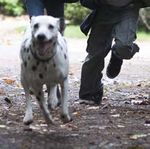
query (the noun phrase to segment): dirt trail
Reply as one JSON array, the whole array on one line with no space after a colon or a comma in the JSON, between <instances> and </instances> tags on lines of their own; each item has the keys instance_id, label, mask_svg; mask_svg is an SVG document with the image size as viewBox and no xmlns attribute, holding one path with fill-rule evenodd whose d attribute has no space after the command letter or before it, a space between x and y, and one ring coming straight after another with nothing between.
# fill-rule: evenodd
<instances>
[{"instance_id":1,"label":"dirt trail","mask_svg":"<svg viewBox=\"0 0 150 149\"><path fill-rule=\"evenodd\" d=\"M67 39L69 50L70 65L69 86L70 110L72 114L73 120L70 124L62 124L59 119L59 109L53 112L56 117L57 126L53 126L48 129L43 118L35 99L33 99L34 115L34 123L28 128L23 125L22 120L24 115L25 103L25 99L23 90L20 84L20 70L19 47L23 33L18 33L17 30L28 23L28 17L26 16L15 18L4 18L0 15L0 54L0 122L0 149L121 149L119 148L128 149L150 149L150 101L149 97L150 87L150 42L146 41L137 41L141 49L139 53L130 61L125 61L120 74L117 78L112 80L107 78L105 74L105 67L104 72L104 76L103 80L105 85L105 91L102 105L98 107L85 105L80 105L78 99L78 93L80 82L80 71L82 63L86 54L85 50L86 46L86 39L79 40L77 39ZM108 55L106 59L106 67L108 63L110 55Z\"/></svg>"}]
</instances>

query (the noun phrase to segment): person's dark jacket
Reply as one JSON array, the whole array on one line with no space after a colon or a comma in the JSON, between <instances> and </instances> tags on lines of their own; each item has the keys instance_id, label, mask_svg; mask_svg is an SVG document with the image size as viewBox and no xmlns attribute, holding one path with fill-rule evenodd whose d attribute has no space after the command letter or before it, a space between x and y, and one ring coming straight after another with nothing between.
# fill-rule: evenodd
<instances>
[{"instance_id":1,"label":"person's dark jacket","mask_svg":"<svg viewBox=\"0 0 150 149\"><path fill-rule=\"evenodd\" d=\"M80 1L78 0L60 0L61 2L66 3L74 3Z\"/></svg>"},{"instance_id":2,"label":"person's dark jacket","mask_svg":"<svg viewBox=\"0 0 150 149\"><path fill-rule=\"evenodd\" d=\"M96 9L100 6L106 4L106 5L112 5L112 7L115 7L116 4L113 5L112 3L110 4L109 3L107 0L80 0L81 5L87 8L94 10ZM150 7L150 0L132 0L132 3L139 3L140 7L142 8L146 7Z\"/></svg>"},{"instance_id":3,"label":"person's dark jacket","mask_svg":"<svg viewBox=\"0 0 150 149\"><path fill-rule=\"evenodd\" d=\"M81 31L86 35L87 35L91 27L97 12L97 8L98 9L103 5L108 5L109 8L115 11L116 10L123 10L121 9L128 7L126 6L120 7L116 7L114 3L114 6L107 3L107 0L80 0L81 5L92 10L93 10L85 19L81 24L80 27ZM132 3L138 5L139 8L150 7L150 0L133 0Z\"/></svg>"}]
</instances>

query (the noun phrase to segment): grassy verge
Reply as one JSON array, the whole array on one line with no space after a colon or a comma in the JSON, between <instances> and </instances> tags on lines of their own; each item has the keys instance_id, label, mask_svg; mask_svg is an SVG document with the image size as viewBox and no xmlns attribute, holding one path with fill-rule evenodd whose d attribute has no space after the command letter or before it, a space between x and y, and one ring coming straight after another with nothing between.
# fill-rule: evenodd
<instances>
[{"instance_id":1,"label":"grassy verge","mask_svg":"<svg viewBox=\"0 0 150 149\"><path fill-rule=\"evenodd\" d=\"M86 36L80 31L80 27L79 26L69 25L66 27L65 34L65 36L69 38L76 38L81 39L82 38L86 38ZM139 31L137 34L137 39L140 41L150 41L150 32Z\"/></svg>"},{"instance_id":2,"label":"grassy verge","mask_svg":"<svg viewBox=\"0 0 150 149\"><path fill-rule=\"evenodd\" d=\"M80 31L80 27L79 26L71 25L67 25L65 31L65 37L70 38L74 38L79 39L86 38L86 36ZM137 34L137 39L140 41L150 41L150 33L149 32L139 31ZM21 31L25 30L25 27L21 26L23 27L20 27L16 28L17 33L18 32L23 32Z\"/></svg>"},{"instance_id":3,"label":"grassy verge","mask_svg":"<svg viewBox=\"0 0 150 149\"><path fill-rule=\"evenodd\" d=\"M80 27L79 26L69 25L67 26L66 27L65 32L65 36L69 38L77 38L81 39L82 38L86 38L86 36L80 31Z\"/></svg>"},{"instance_id":4,"label":"grassy verge","mask_svg":"<svg viewBox=\"0 0 150 149\"><path fill-rule=\"evenodd\" d=\"M150 32L139 31L137 34L137 39L140 41L150 41Z\"/></svg>"}]
</instances>

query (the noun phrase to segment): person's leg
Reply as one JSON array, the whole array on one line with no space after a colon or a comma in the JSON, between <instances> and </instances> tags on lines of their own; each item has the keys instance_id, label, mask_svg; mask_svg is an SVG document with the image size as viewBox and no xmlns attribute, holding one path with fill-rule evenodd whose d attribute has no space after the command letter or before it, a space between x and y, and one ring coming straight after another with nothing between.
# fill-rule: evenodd
<instances>
[{"instance_id":1,"label":"person's leg","mask_svg":"<svg viewBox=\"0 0 150 149\"><path fill-rule=\"evenodd\" d=\"M44 1L46 10L47 11L47 15L50 15L54 17L60 18L60 31L63 35L65 29L65 25L64 12L64 3L63 3L59 1L53 0L54 1L46 0Z\"/></svg>"},{"instance_id":2,"label":"person's leg","mask_svg":"<svg viewBox=\"0 0 150 149\"><path fill-rule=\"evenodd\" d=\"M102 77L102 71L104 67L104 59L110 50L111 49L112 39L111 35L112 31L112 25L102 25L94 24L92 28L91 32L89 36L88 42L87 49L88 56L86 58L84 63L82 67L81 78L81 84L80 88L79 95L80 100L89 101L93 101L97 104L100 104L103 94L103 86L101 81Z\"/></svg>"},{"instance_id":3,"label":"person's leg","mask_svg":"<svg viewBox=\"0 0 150 149\"><path fill-rule=\"evenodd\" d=\"M44 5L43 0L25 0L25 4L27 9L27 11L30 17L34 16L43 15L44 15Z\"/></svg>"},{"instance_id":4,"label":"person's leg","mask_svg":"<svg viewBox=\"0 0 150 149\"><path fill-rule=\"evenodd\" d=\"M115 78L120 72L123 61L123 59L131 59L134 55L135 53L139 51L139 48L134 42L136 38L136 32L137 28L138 16L139 9L132 9L134 8L126 10L126 11L123 16L121 21L117 24L116 25L114 29L114 33L113 36L115 40L115 43L112 48L112 54L109 65L108 64L107 71L107 76L110 78Z\"/></svg>"}]
</instances>

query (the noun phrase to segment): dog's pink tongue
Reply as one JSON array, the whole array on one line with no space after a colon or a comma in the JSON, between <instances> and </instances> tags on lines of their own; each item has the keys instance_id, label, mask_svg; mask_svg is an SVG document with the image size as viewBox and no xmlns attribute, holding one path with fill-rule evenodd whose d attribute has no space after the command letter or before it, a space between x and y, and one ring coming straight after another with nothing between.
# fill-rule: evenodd
<instances>
[{"instance_id":1,"label":"dog's pink tongue","mask_svg":"<svg viewBox=\"0 0 150 149\"><path fill-rule=\"evenodd\" d=\"M39 54L42 55L43 55L47 54L49 49L51 48L51 44L49 43L41 43L39 46Z\"/></svg>"}]
</instances>

